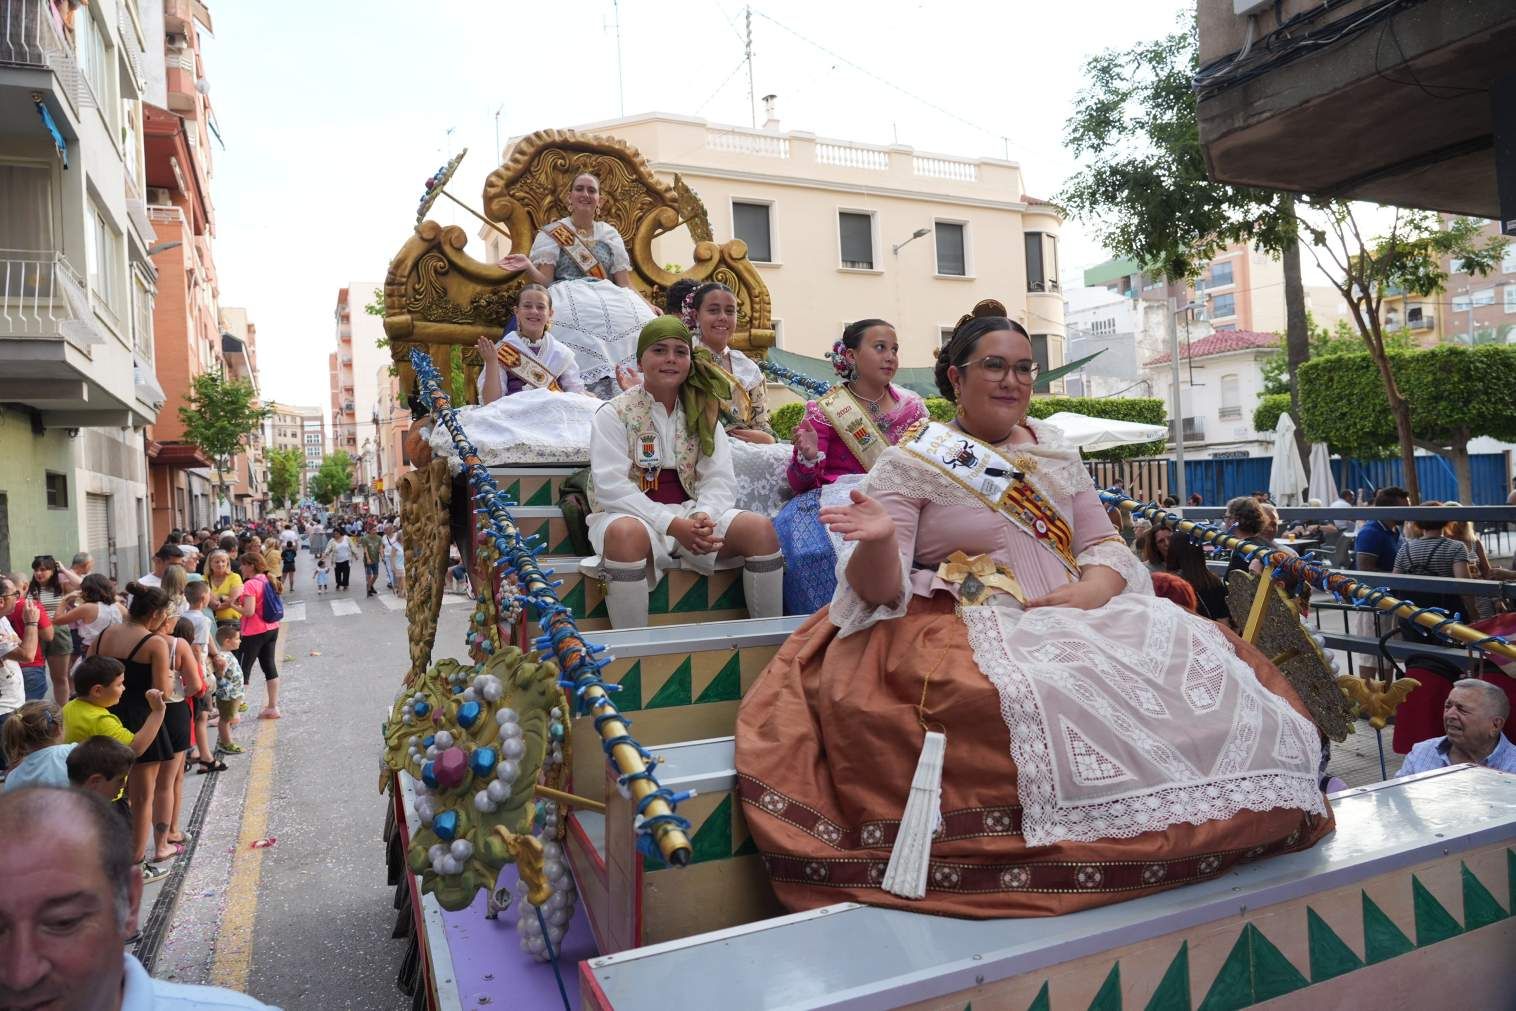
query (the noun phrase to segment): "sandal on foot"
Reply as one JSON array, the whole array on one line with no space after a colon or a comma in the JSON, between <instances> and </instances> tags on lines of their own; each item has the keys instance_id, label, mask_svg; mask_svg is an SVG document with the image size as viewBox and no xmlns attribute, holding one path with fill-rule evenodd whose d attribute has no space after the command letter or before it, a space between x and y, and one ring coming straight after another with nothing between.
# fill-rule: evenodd
<instances>
[{"instance_id":1,"label":"sandal on foot","mask_svg":"<svg viewBox=\"0 0 1516 1011\"><path fill-rule=\"evenodd\" d=\"M277 708L269 707L265 707L259 714L258 718L261 720L279 719L283 716Z\"/></svg>"},{"instance_id":2,"label":"sandal on foot","mask_svg":"<svg viewBox=\"0 0 1516 1011\"><path fill-rule=\"evenodd\" d=\"M234 742L219 745L217 749L219 753L236 755L245 753L246 749Z\"/></svg>"},{"instance_id":3,"label":"sandal on foot","mask_svg":"<svg viewBox=\"0 0 1516 1011\"><path fill-rule=\"evenodd\" d=\"M142 876L144 884L154 882L168 875L168 871L160 866L144 861L141 865Z\"/></svg>"}]
</instances>

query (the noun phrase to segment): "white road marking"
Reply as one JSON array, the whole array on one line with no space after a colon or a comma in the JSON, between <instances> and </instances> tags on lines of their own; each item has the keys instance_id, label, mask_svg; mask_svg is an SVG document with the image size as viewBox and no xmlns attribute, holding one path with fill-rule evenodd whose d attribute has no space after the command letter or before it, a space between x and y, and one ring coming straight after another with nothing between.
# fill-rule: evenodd
<instances>
[{"instance_id":1,"label":"white road marking","mask_svg":"<svg viewBox=\"0 0 1516 1011\"><path fill-rule=\"evenodd\" d=\"M379 598L384 606L391 611L399 611L404 610L406 603L405 599L391 594L386 594Z\"/></svg>"},{"instance_id":2,"label":"white road marking","mask_svg":"<svg viewBox=\"0 0 1516 1011\"><path fill-rule=\"evenodd\" d=\"M306 607L305 601L285 601L285 615L283 620L286 622L305 621L307 618Z\"/></svg>"},{"instance_id":3,"label":"white road marking","mask_svg":"<svg viewBox=\"0 0 1516 1011\"><path fill-rule=\"evenodd\" d=\"M330 604L334 616L355 615L361 613L361 608L356 600L346 599L331 599Z\"/></svg>"}]
</instances>

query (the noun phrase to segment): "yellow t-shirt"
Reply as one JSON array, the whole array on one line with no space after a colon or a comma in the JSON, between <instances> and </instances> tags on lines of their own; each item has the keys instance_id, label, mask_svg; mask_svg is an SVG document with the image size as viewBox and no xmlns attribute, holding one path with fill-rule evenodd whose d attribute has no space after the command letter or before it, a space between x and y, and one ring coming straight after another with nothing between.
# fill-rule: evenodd
<instances>
[{"instance_id":1,"label":"yellow t-shirt","mask_svg":"<svg viewBox=\"0 0 1516 1011\"><path fill-rule=\"evenodd\" d=\"M240 593L244 582L238 573L229 573L220 584L212 583L210 589L212 596L227 596L235 600ZM218 621L240 621L242 614L233 606L219 609L214 612ZM208 576L206 582L211 582Z\"/></svg>"},{"instance_id":2,"label":"yellow t-shirt","mask_svg":"<svg viewBox=\"0 0 1516 1011\"><path fill-rule=\"evenodd\" d=\"M62 720L65 743L80 743L94 736L106 736L130 747L135 735L108 709L81 698L76 698L65 705L62 710Z\"/></svg>"}]
</instances>

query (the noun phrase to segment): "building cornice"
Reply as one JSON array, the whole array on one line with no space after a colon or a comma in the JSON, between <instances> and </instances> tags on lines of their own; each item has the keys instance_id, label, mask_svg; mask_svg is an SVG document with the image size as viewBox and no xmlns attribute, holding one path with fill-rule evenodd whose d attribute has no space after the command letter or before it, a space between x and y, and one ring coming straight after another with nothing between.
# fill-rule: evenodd
<instances>
[{"instance_id":1,"label":"building cornice","mask_svg":"<svg viewBox=\"0 0 1516 1011\"><path fill-rule=\"evenodd\" d=\"M941 203L1025 213L1033 209L1021 201L1005 201L971 197L946 193L857 184L812 177L787 176L661 161L650 161L650 166L656 171L678 173L685 178L702 176L727 180L879 196L889 196L926 202ZM1057 216L1051 209L1043 210L1039 208L1033 212Z\"/></svg>"}]
</instances>

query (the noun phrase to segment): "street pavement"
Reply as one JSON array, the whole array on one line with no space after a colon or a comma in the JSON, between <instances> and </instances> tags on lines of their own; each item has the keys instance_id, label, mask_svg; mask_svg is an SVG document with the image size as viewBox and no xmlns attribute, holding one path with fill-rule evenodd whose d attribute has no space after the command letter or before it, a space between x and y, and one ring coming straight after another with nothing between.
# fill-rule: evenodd
<instances>
[{"instance_id":1,"label":"street pavement","mask_svg":"<svg viewBox=\"0 0 1516 1011\"><path fill-rule=\"evenodd\" d=\"M264 683L255 666L247 691L248 711L236 733L247 754L226 757L228 772L192 778L196 794L208 784L213 790L152 970L159 977L229 986L286 1009L404 1009L411 1003L395 985L405 942L389 937L395 918L381 837L386 807L379 791L381 738L378 731L409 660L402 600L385 590L382 570L378 585L383 597L365 598L360 568L348 592L315 594L309 553L302 552L295 586L287 591L279 670L281 721L255 720L264 700ZM437 656L460 655L468 600L450 594L440 622ZM196 802L186 794L186 811Z\"/></svg>"},{"instance_id":2,"label":"street pavement","mask_svg":"<svg viewBox=\"0 0 1516 1011\"><path fill-rule=\"evenodd\" d=\"M395 918L381 837L386 807L379 791L381 739L378 732L408 661L404 602L380 585L381 597L365 598L360 569L347 593L314 593L311 557L302 551L296 583L287 593L280 654L280 705L284 719L264 722L254 718L264 702L264 684L256 667L247 690L248 712L236 734L248 753L226 757L227 773L186 777L185 826L197 833L188 857L176 862L172 876L149 887L143 903L144 941L139 951L157 977L229 986L286 1009L401 1011L411 1005L395 984L405 943L389 937ZM1334 747L1331 771L1355 788L1381 779L1374 732L1360 721L1357 734ZM461 656L469 599L449 594L441 612L435 657ZM1400 765L1384 740L1389 775Z\"/></svg>"}]
</instances>

